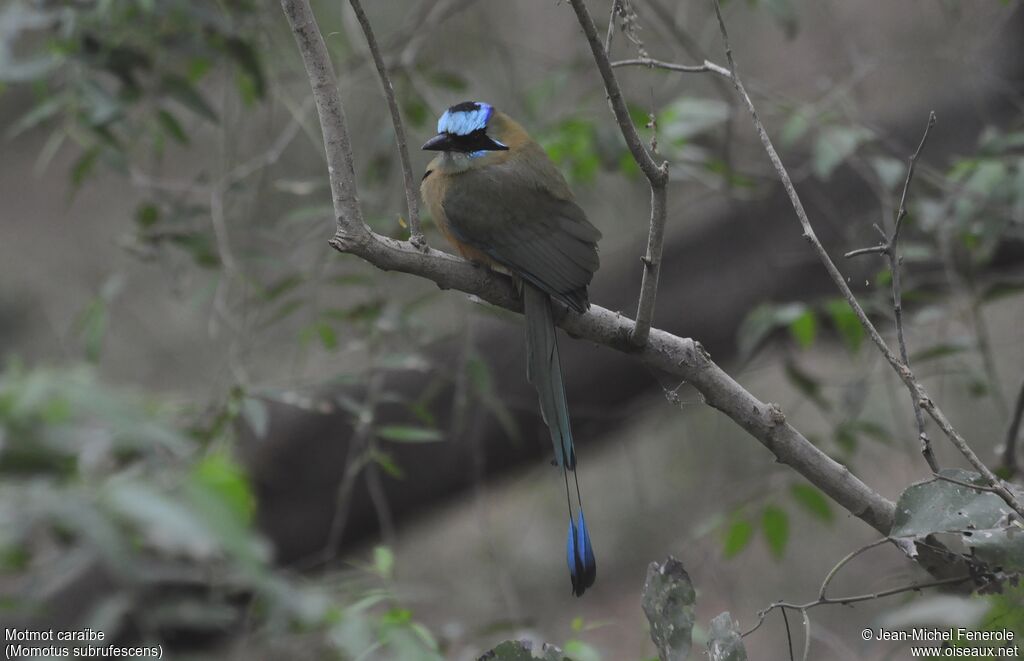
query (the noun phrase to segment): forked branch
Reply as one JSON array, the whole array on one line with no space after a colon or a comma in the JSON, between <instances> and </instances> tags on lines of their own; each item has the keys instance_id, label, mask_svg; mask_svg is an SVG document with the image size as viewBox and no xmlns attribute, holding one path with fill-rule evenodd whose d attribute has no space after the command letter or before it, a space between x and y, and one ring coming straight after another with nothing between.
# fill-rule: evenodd
<instances>
[{"instance_id":1,"label":"forked branch","mask_svg":"<svg viewBox=\"0 0 1024 661\"><path fill-rule=\"evenodd\" d=\"M667 198L668 166L666 162L658 164L643 142L632 120L609 59L607 48L602 44L595 25L583 0L569 0L585 35L602 78L614 116L632 156L647 179L651 190L651 209L647 248L642 260L644 268L637 311L636 325L630 336L631 342L638 347L644 346L648 340L654 313L659 280L667 212Z\"/></svg>"}]
</instances>

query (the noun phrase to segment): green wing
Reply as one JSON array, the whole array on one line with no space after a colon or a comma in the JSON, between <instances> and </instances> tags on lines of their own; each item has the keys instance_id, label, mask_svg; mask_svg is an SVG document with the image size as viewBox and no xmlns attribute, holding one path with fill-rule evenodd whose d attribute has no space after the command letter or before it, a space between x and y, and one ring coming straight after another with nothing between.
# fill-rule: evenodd
<instances>
[{"instance_id":1,"label":"green wing","mask_svg":"<svg viewBox=\"0 0 1024 661\"><path fill-rule=\"evenodd\" d=\"M480 250L556 299L581 312L589 306L586 289L599 265L596 243L602 235L586 218L581 208L573 201L561 176L544 156L544 167L539 168L541 176L556 177L549 185L540 185L537 175L522 176L523 165L506 162L469 170L454 177L446 192L442 205L450 228L458 239Z\"/></svg>"}]
</instances>

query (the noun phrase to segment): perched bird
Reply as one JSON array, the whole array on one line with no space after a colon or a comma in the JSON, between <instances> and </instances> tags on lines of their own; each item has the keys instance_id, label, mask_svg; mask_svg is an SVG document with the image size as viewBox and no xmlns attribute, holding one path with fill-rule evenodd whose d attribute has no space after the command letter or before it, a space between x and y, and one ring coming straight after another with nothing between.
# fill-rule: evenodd
<instances>
[{"instance_id":1,"label":"perched bird","mask_svg":"<svg viewBox=\"0 0 1024 661\"><path fill-rule=\"evenodd\" d=\"M541 413L552 437L556 465L562 469L569 508L567 557L573 593L578 597L596 581L596 563L582 508L569 415L563 385L551 299L581 314L589 308L587 287L599 265L596 242L602 237L575 201L566 181L544 151L519 124L487 103L466 101L451 107L438 119L437 134L423 145L423 149L441 152L430 162L421 182L421 194L433 218L448 240L466 259L511 273L521 285L526 325L527 377L538 393ZM574 517L567 473L573 472L579 513Z\"/></svg>"}]
</instances>

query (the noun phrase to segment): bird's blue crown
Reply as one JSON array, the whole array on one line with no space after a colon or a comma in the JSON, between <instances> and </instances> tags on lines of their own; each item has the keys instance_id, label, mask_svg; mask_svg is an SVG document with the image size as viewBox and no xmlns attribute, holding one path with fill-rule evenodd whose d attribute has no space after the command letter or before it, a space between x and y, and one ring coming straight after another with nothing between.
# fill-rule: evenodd
<instances>
[{"instance_id":1,"label":"bird's blue crown","mask_svg":"<svg viewBox=\"0 0 1024 661\"><path fill-rule=\"evenodd\" d=\"M451 107L442 114L438 121L437 127L438 133L446 133L458 136L466 136L476 131L485 130L494 111L493 107L487 103L466 101Z\"/></svg>"}]
</instances>

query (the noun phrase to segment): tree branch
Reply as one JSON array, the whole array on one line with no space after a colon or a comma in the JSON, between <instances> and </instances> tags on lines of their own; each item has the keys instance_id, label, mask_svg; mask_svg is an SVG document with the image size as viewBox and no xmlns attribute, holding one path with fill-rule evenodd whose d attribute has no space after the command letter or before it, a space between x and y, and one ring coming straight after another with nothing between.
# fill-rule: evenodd
<instances>
[{"instance_id":1,"label":"tree branch","mask_svg":"<svg viewBox=\"0 0 1024 661\"><path fill-rule=\"evenodd\" d=\"M417 247L425 247L426 243L421 228L419 216L419 192L412 171L406 137L399 108L395 96L394 89L368 19L359 0L350 0L351 5L365 36L370 53L376 67L390 113L395 134L403 176L407 207L407 212L410 229L410 242Z\"/></svg>"},{"instance_id":2,"label":"tree branch","mask_svg":"<svg viewBox=\"0 0 1024 661\"><path fill-rule=\"evenodd\" d=\"M695 340L679 337L658 329L652 329L646 346L639 350L629 342L636 325L631 319L593 304L588 312L581 315L563 310L557 321L570 335L634 355L646 364L687 381L701 393L708 404L724 413L756 438L783 463L789 465L846 509L883 534L887 534L892 525L894 506L817 448L787 422L778 406L761 402L718 367ZM434 250L422 254L408 243L373 234L372 241L346 243L336 238L331 243L339 251L352 253L383 269L410 273L431 280L443 289L458 289L502 308L522 312L521 303L510 278L475 266L454 256Z\"/></svg>"},{"instance_id":3,"label":"tree branch","mask_svg":"<svg viewBox=\"0 0 1024 661\"><path fill-rule=\"evenodd\" d=\"M712 0L723 40L731 79L735 88L748 108L758 135L784 187L803 230L803 236L810 244L839 290L876 346L912 393L917 404L928 413L954 445L975 469L984 476L1002 499L1024 519L1024 507L991 470L984 464L962 436L956 430L920 384L907 366L894 354L866 314L841 273L831 259L813 230L805 210L788 173L772 143L747 92L737 72L727 31L721 11L719 0Z\"/></svg>"},{"instance_id":4,"label":"tree branch","mask_svg":"<svg viewBox=\"0 0 1024 661\"><path fill-rule=\"evenodd\" d=\"M666 219L666 187L668 179L668 167L666 161L659 165L643 143L633 123L610 62L607 51L600 39L595 25L583 0L570 0L591 49L595 62L602 77L611 107L625 141L634 159L649 182L651 189L651 214L647 249L643 259L644 269L637 311L637 321L630 338L635 347L643 347L648 342L656 302Z\"/></svg>"},{"instance_id":5,"label":"tree branch","mask_svg":"<svg viewBox=\"0 0 1024 661\"><path fill-rule=\"evenodd\" d=\"M311 86L323 134L334 209L336 214L337 234L366 239L371 232L364 221L357 194L351 143L334 71L322 36L308 1L294 2L282 0L282 7L298 45Z\"/></svg>"},{"instance_id":6,"label":"tree branch","mask_svg":"<svg viewBox=\"0 0 1024 661\"><path fill-rule=\"evenodd\" d=\"M931 129L935 125L936 117L934 112L930 112L927 124L920 142L914 154L909 158L907 171L892 234L883 244L869 248L852 251L846 254L847 258L862 254L877 253L887 257L890 269L894 317L900 357L906 368L910 369L909 360L905 338L902 309L901 271L900 267L902 260L897 251L899 236L903 221L907 214L906 205L909 187L913 177L915 166L926 143ZM931 447L931 443L926 431L924 418L920 407L916 405L917 395L913 388L908 387L911 398L922 454L933 473L938 473L940 469Z\"/></svg>"},{"instance_id":7,"label":"tree branch","mask_svg":"<svg viewBox=\"0 0 1024 661\"><path fill-rule=\"evenodd\" d=\"M755 626L740 635L745 637L755 632L763 623L766 616L773 610L777 608L798 610L806 615L807 610L823 605L830 605L834 604L845 605L872 600L912 591L917 591L929 588L960 584L972 579L971 575L966 575L919 583L915 583L873 593L862 594L835 598L821 597L813 601L802 604L798 604L782 601L773 603L758 613L759 620Z\"/></svg>"},{"instance_id":8,"label":"tree branch","mask_svg":"<svg viewBox=\"0 0 1024 661\"><path fill-rule=\"evenodd\" d=\"M649 58L632 58L634 59L619 60L611 63L610 66L614 68L636 66L642 66L648 68L658 68L676 72L687 73L698 73L715 72L728 77L728 70L723 68L719 71L714 70L710 62L705 61L705 63L700 65L682 65Z\"/></svg>"}]
</instances>

